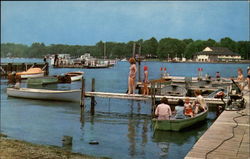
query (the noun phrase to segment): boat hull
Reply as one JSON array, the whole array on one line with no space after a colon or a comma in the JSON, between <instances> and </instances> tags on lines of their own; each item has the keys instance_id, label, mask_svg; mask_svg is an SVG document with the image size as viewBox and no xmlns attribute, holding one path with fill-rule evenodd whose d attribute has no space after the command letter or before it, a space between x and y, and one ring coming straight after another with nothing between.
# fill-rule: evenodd
<instances>
[{"instance_id":1,"label":"boat hull","mask_svg":"<svg viewBox=\"0 0 250 159\"><path fill-rule=\"evenodd\" d=\"M44 73L39 73L35 74L26 74L20 75L22 79L31 78L43 77L44 75Z\"/></svg>"},{"instance_id":2,"label":"boat hull","mask_svg":"<svg viewBox=\"0 0 250 159\"><path fill-rule=\"evenodd\" d=\"M201 113L196 116L196 117L184 119L167 120L160 120L154 119L152 120L153 124L155 130L159 130L172 131L179 131L183 129L191 126L206 119L208 113L208 109L207 111Z\"/></svg>"},{"instance_id":3,"label":"boat hull","mask_svg":"<svg viewBox=\"0 0 250 159\"><path fill-rule=\"evenodd\" d=\"M17 89L11 88L7 88L7 92L8 96L16 97L21 98L35 99L42 100L49 100L60 101L64 101L79 102L80 100L80 90L62 90L64 91L52 90L37 89L23 88Z\"/></svg>"}]
</instances>

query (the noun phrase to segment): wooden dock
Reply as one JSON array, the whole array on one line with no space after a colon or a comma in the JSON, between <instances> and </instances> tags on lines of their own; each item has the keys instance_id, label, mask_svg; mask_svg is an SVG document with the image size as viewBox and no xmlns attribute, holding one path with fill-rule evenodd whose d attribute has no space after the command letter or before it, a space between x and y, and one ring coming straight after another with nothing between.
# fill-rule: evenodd
<instances>
[{"instance_id":1,"label":"wooden dock","mask_svg":"<svg viewBox=\"0 0 250 159\"><path fill-rule=\"evenodd\" d=\"M217 158L234 159L250 159L250 127L249 123L250 119L250 109L249 98L250 94L249 93L244 96L247 102L246 108L243 110L238 112L236 111L224 111L217 119L209 129L203 134L190 151L186 156L185 159L200 159L204 158L213 159ZM238 121L238 127L237 125L234 120ZM212 151L212 150L219 146L216 150ZM234 136L232 135L234 130ZM230 139L228 138L233 137Z\"/></svg>"},{"instance_id":2,"label":"wooden dock","mask_svg":"<svg viewBox=\"0 0 250 159\"><path fill-rule=\"evenodd\" d=\"M112 98L124 99L139 100L148 100L152 98L151 95L144 95L138 94L130 95L123 93L116 93L98 92L85 92L85 96L88 97L97 96L95 97ZM167 96L157 95L155 95L155 99L160 99L164 97L165 97L170 101L176 101L180 99L184 100L186 97ZM222 99L208 98L204 98L206 102L206 103L211 104L222 104L224 103L220 100ZM188 98L192 101L196 99L195 97L190 97ZM226 98L225 101L227 101Z\"/></svg>"}]
</instances>

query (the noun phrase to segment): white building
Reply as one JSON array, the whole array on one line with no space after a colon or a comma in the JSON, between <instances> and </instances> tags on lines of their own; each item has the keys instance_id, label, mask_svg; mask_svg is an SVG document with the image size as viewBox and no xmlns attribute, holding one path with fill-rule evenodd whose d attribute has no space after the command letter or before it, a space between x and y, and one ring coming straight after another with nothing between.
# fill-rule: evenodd
<instances>
[{"instance_id":1,"label":"white building","mask_svg":"<svg viewBox=\"0 0 250 159\"><path fill-rule=\"evenodd\" d=\"M221 47L206 47L203 51L196 53L194 57L194 60L198 62L222 62L235 61L239 61L241 60L241 56L237 53L232 52L232 51L227 48Z\"/></svg>"}]
</instances>

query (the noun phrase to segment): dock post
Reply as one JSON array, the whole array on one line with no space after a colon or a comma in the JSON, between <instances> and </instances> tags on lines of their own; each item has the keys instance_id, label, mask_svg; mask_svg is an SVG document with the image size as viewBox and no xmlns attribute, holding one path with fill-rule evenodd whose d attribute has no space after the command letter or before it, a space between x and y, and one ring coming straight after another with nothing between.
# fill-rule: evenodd
<instances>
[{"instance_id":1,"label":"dock post","mask_svg":"<svg viewBox=\"0 0 250 159\"><path fill-rule=\"evenodd\" d=\"M93 95L91 98L91 111L90 109L91 115L93 115L95 114L95 98ZM92 82L91 89L92 92L95 92L95 78L92 78Z\"/></svg>"},{"instance_id":2,"label":"dock post","mask_svg":"<svg viewBox=\"0 0 250 159\"><path fill-rule=\"evenodd\" d=\"M141 82L141 62L139 58L138 62L138 66L139 64L138 69L138 78L139 76L138 81Z\"/></svg>"},{"instance_id":3,"label":"dock post","mask_svg":"<svg viewBox=\"0 0 250 159\"><path fill-rule=\"evenodd\" d=\"M49 74L49 63L47 61L45 64L46 68L45 66L45 75L48 76Z\"/></svg>"},{"instance_id":4,"label":"dock post","mask_svg":"<svg viewBox=\"0 0 250 159\"><path fill-rule=\"evenodd\" d=\"M152 116L154 116L154 112L155 102L155 84L153 81L151 84L151 101L152 99L151 112Z\"/></svg>"},{"instance_id":5,"label":"dock post","mask_svg":"<svg viewBox=\"0 0 250 159\"><path fill-rule=\"evenodd\" d=\"M83 118L82 117L84 112L85 106L85 81L84 77L82 77L82 81L81 96L80 102L81 114L81 122Z\"/></svg>"},{"instance_id":6,"label":"dock post","mask_svg":"<svg viewBox=\"0 0 250 159\"><path fill-rule=\"evenodd\" d=\"M6 72L12 72L12 63L8 63L7 70Z\"/></svg>"}]
</instances>

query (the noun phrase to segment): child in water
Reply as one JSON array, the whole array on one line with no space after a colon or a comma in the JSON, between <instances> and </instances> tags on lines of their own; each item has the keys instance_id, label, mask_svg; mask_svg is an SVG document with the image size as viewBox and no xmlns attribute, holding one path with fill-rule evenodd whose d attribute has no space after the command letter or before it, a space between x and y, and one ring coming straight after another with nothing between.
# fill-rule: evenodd
<instances>
[{"instance_id":1,"label":"child in water","mask_svg":"<svg viewBox=\"0 0 250 159\"><path fill-rule=\"evenodd\" d=\"M184 105L185 113L183 113L187 116L193 117L194 116L193 113L192 106L190 102L190 100L191 99L187 98L186 97Z\"/></svg>"},{"instance_id":2,"label":"child in water","mask_svg":"<svg viewBox=\"0 0 250 159\"><path fill-rule=\"evenodd\" d=\"M144 66L144 77L143 84L144 86L143 91L143 95L148 95L149 94L148 83L149 83L148 76L148 67L146 66Z\"/></svg>"}]
</instances>

